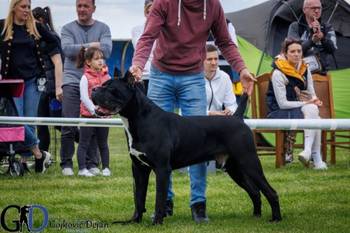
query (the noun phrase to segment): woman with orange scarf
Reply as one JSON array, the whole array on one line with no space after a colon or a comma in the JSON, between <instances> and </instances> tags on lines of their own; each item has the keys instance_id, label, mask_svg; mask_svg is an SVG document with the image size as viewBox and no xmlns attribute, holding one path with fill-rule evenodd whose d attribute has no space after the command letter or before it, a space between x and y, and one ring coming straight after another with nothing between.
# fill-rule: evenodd
<instances>
[{"instance_id":1,"label":"woman with orange scarf","mask_svg":"<svg viewBox=\"0 0 350 233\"><path fill-rule=\"evenodd\" d=\"M322 105L322 103L317 97L314 90L312 76L307 66L302 59L302 46L300 41L288 38L282 43L282 50L280 55L276 57L273 65L274 69L267 94L267 103L269 111L268 116L269 118L290 119L299 119L303 118L310 119L320 119L318 107ZM314 164L314 169L327 169L327 165L322 161L321 152L321 130L314 130L306 129L305 132L304 149L298 156L299 160L305 165L307 166L312 156ZM289 144L289 148L286 148L286 162L287 162L292 160L292 151L291 147L293 143L293 138L288 131L286 140Z\"/></svg>"}]
</instances>

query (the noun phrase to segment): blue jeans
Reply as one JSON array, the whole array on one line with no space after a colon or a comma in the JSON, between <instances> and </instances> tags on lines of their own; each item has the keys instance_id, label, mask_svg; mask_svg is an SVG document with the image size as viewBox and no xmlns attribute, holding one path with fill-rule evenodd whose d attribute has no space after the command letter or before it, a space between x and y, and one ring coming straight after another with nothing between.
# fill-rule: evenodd
<instances>
[{"instance_id":1,"label":"blue jeans","mask_svg":"<svg viewBox=\"0 0 350 233\"><path fill-rule=\"evenodd\" d=\"M204 73L181 75L174 75L162 72L152 66L150 72L150 77L148 89L148 97L162 109L168 112L174 112L175 107L179 107L183 116L198 115L206 115L206 97ZM190 180L191 184L191 196L190 205L199 202L205 202L206 198L205 194L206 190L206 178L207 174L206 163L201 163L189 167ZM172 189L172 180L170 176L168 194L167 200L172 200L174 196Z\"/></svg>"},{"instance_id":2,"label":"blue jeans","mask_svg":"<svg viewBox=\"0 0 350 233\"><path fill-rule=\"evenodd\" d=\"M26 80L24 84L24 92L22 97L14 98L13 97L19 116L32 117L36 117L37 115L38 109L38 105L41 93L38 91L36 82L36 78L31 78L33 79ZM35 133L35 126L31 126L27 125L25 127L25 140L24 145L28 145L33 146L33 142L38 140ZM27 156L31 156L31 153L24 153L21 155Z\"/></svg>"},{"instance_id":3,"label":"blue jeans","mask_svg":"<svg viewBox=\"0 0 350 233\"><path fill-rule=\"evenodd\" d=\"M24 146L29 149L29 148L33 148L32 147L39 144L39 139L36 137L35 132L32 128L27 125L24 125L25 131L25 137Z\"/></svg>"},{"instance_id":4,"label":"blue jeans","mask_svg":"<svg viewBox=\"0 0 350 233\"><path fill-rule=\"evenodd\" d=\"M36 78L32 78L34 79L27 80L25 81L24 88L24 93L22 97L14 98L15 103L19 116L32 117L37 117L38 105L41 93L37 90Z\"/></svg>"}]
</instances>

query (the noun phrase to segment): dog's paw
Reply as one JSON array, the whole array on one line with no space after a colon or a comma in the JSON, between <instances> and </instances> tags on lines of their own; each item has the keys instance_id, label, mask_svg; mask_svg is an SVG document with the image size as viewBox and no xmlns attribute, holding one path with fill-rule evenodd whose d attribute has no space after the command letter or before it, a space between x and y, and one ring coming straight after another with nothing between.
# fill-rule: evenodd
<instances>
[{"instance_id":1,"label":"dog's paw","mask_svg":"<svg viewBox=\"0 0 350 233\"><path fill-rule=\"evenodd\" d=\"M281 217L274 217L268 221L271 223L277 223L283 220L282 219Z\"/></svg>"},{"instance_id":2,"label":"dog's paw","mask_svg":"<svg viewBox=\"0 0 350 233\"><path fill-rule=\"evenodd\" d=\"M163 217L158 217L160 216L155 215L152 221L152 225L162 225L163 223Z\"/></svg>"},{"instance_id":3,"label":"dog's paw","mask_svg":"<svg viewBox=\"0 0 350 233\"><path fill-rule=\"evenodd\" d=\"M258 218L260 218L262 216L261 213L255 213L254 212L253 217Z\"/></svg>"},{"instance_id":4,"label":"dog's paw","mask_svg":"<svg viewBox=\"0 0 350 233\"><path fill-rule=\"evenodd\" d=\"M142 219L142 214L137 214L139 213L135 212L130 220L131 221L134 223L141 223Z\"/></svg>"},{"instance_id":5,"label":"dog's paw","mask_svg":"<svg viewBox=\"0 0 350 233\"><path fill-rule=\"evenodd\" d=\"M140 215L136 213L135 212L131 219L122 221L114 221L113 224L120 224L124 225L136 223L141 223L142 221L142 215Z\"/></svg>"}]
</instances>

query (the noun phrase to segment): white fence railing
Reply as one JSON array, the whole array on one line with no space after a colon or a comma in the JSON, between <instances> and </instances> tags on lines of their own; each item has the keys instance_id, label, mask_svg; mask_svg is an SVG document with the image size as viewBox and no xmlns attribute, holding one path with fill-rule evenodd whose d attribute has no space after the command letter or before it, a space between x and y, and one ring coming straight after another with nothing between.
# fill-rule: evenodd
<instances>
[{"instance_id":1,"label":"white fence railing","mask_svg":"<svg viewBox=\"0 0 350 233\"><path fill-rule=\"evenodd\" d=\"M246 119L245 122L250 128L255 129L287 129L291 130L304 129L317 129L340 130L350 130L350 119ZM103 127L122 127L123 125L121 119L117 118L110 119L88 118L50 118L28 117L0 117L0 124L35 125L49 125L72 126L77 126L82 127L86 126Z\"/></svg>"}]
</instances>

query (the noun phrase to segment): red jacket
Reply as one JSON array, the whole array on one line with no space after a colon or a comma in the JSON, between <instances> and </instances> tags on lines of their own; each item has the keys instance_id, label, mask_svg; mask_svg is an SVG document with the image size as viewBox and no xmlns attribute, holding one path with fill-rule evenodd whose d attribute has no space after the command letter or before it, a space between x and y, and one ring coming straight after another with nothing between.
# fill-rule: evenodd
<instances>
[{"instance_id":1,"label":"red jacket","mask_svg":"<svg viewBox=\"0 0 350 233\"><path fill-rule=\"evenodd\" d=\"M86 66L84 68L84 74L86 77L88 81L88 93L90 100L91 98L91 93L93 88L101 86L103 83L110 79L110 76L109 76L107 67L103 68L101 72L97 72L90 68ZM85 117L92 117L91 113L88 110L82 102L81 101L80 108L80 114Z\"/></svg>"},{"instance_id":2,"label":"red jacket","mask_svg":"<svg viewBox=\"0 0 350 233\"><path fill-rule=\"evenodd\" d=\"M157 39L156 47L154 51L152 64L161 71L173 74L191 74L198 73L203 71L203 62L206 56L206 42L210 31L212 31L217 45L228 62L236 71L240 72L245 66L237 48L233 42L228 32L224 12L218 0L154 0L150 15L147 20L144 33L138 41L132 64L143 68L148 58L152 48L153 42ZM181 3L179 12L179 1Z\"/></svg>"}]
</instances>

